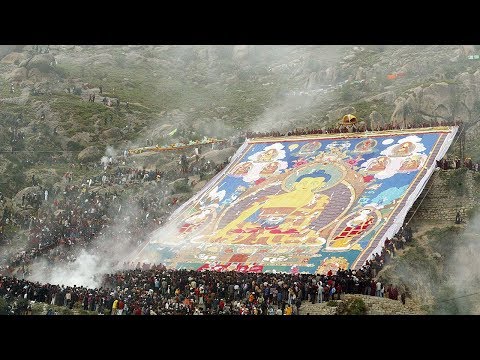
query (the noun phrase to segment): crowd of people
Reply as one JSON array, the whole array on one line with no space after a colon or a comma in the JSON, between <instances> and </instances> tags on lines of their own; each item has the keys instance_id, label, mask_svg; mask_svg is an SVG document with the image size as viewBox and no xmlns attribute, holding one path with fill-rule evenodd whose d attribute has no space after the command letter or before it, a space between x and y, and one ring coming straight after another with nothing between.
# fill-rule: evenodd
<instances>
[{"instance_id":1,"label":"crowd of people","mask_svg":"<svg viewBox=\"0 0 480 360\"><path fill-rule=\"evenodd\" d=\"M121 239L124 246L137 247L144 239L146 235L162 224L178 205L167 187L155 188L154 194L147 190L137 192L127 198L121 193L116 192L100 194L96 191L90 191L86 186L66 185L62 194L50 202L45 202L36 216L31 216L23 221L22 225L28 227L28 244L25 250L15 254L7 261L9 270L19 269L28 275L28 264L39 257L45 258L50 266L57 262L74 261L76 251L80 248L102 250L101 241L105 238L114 238ZM129 226L114 226L114 220L127 222Z\"/></svg>"},{"instance_id":2,"label":"crowd of people","mask_svg":"<svg viewBox=\"0 0 480 360\"><path fill-rule=\"evenodd\" d=\"M463 162L460 158L456 157L452 159L444 158L440 160L437 160L437 167L443 170L457 169L464 168L477 172L479 171L480 164L478 163L474 163L470 157L465 158Z\"/></svg>"},{"instance_id":3,"label":"crowd of people","mask_svg":"<svg viewBox=\"0 0 480 360\"><path fill-rule=\"evenodd\" d=\"M73 182L73 172L65 173L65 185L60 190L42 188L25 193L22 197L22 207L36 209L36 216L14 216L5 212L1 223L5 226L5 216L13 224L28 229L28 245L25 250L11 256L0 271L4 276L0 284L0 295L14 297L72 307L79 303L86 310L116 315L129 314L143 315L164 314L278 314L287 315L299 313L302 301L320 302L339 299L343 293L357 293L398 299L399 291L395 286L383 284L376 278L378 273L411 239L411 230L404 228L391 239L387 239L381 252L373 255L358 271L339 269L336 274L331 273L314 275L298 274L249 274L230 272L202 272L166 269L162 266L140 266L135 269L126 269L104 277L101 287L94 289L35 283L23 279L28 275L28 264L40 257L46 258L48 266L75 260L76 249L83 248L102 252L101 238L125 238L127 246L136 247L141 244L149 233L162 224L180 203L164 181L173 174L125 165L128 154L125 150L122 155L102 160L99 174ZM231 159L215 165L196 152L192 162L184 155L180 156L178 178L197 175L203 180L206 174L214 174L222 170ZM274 131L267 133L242 133L237 139L264 136L285 136L345 132L342 128L323 130L296 129L285 133ZM127 186L152 181L156 184L154 194L142 189L129 197L129 202L139 206L124 206L123 192L111 191L113 185ZM229 142L210 145L214 149L235 145L239 142L232 138ZM113 226L113 218L130 225L121 227ZM478 171L478 165L471 164L471 159L463 165ZM388 130L396 128L390 127L376 130ZM438 166L446 166L443 159ZM353 131L360 131L358 127L352 127ZM32 185L38 185L32 177ZM406 295L402 292L402 302ZM457 158L454 167L458 166Z\"/></svg>"},{"instance_id":4,"label":"crowd of people","mask_svg":"<svg viewBox=\"0 0 480 360\"><path fill-rule=\"evenodd\" d=\"M176 195L176 189L168 185L170 181L197 174L201 180L220 172L229 161L216 164L199 156L188 162L187 173L171 171L166 174L158 169L139 168L125 162L128 156L125 152L117 157L105 157L98 166L92 167L87 164L79 164L80 168L87 167L91 170L98 169L97 175L80 178L74 181L73 171L67 171L64 175L63 187L45 188L32 176L32 188L22 194L21 207L26 211L11 214L6 209L0 222L0 240L4 240L4 227L9 224L28 233L28 243L25 250L4 257L0 269L23 276L28 275L30 262L43 257L49 266L64 262L75 261L77 250L84 249L99 251L106 251L102 246L102 239L116 237L123 240L123 244L135 247L142 243L148 234L163 223L185 199ZM114 226L114 221L119 219L129 225L128 229L124 226ZM154 186L135 186L151 182ZM196 181L192 180L188 185L192 187L196 185Z\"/></svg>"},{"instance_id":5,"label":"crowd of people","mask_svg":"<svg viewBox=\"0 0 480 360\"><path fill-rule=\"evenodd\" d=\"M293 130L285 132L274 130L266 132L256 132L248 131L244 133L247 138L270 137L299 136L303 135L322 134L330 134L347 133L371 131L379 131L398 130L416 128L425 128L434 126L436 125L430 122L426 122L413 126L409 124L404 127L399 124L394 124L390 123L382 125L382 124L375 125L373 128L368 126L364 121L356 123L348 124L342 124L326 128L319 129L297 128ZM461 126L463 123L443 122L442 126Z\"/></svg>"},{"instance_id":6,"label":"crowd of people","mask_svg":"<svg viewBox=\"0 0 480 360\"><path fill-rule=\"evenodd\" d=\"M380 254L374 254L359 270L345 269L338 269L335 273L330 269L327 274L246 273L230 271L224 272L167 269L164 265L134 264L123 263L124 269L111 274L101 275L100 286L96 288L87 288L83 286L69 286L37 283L7 275L0 278L0 296L10 299L20 298L70 308L80 308L103 315L295 315L301 312L302 302L320 303L342 299L344 294L361 294L400 300L405 304L405 299L409 294L406 288L400 289L392 284L384 283L377 276L379 270L390 261L394 254L412 240L411 228L403 227L392 239L387 239Z\"/></svg>"}]
</instances>

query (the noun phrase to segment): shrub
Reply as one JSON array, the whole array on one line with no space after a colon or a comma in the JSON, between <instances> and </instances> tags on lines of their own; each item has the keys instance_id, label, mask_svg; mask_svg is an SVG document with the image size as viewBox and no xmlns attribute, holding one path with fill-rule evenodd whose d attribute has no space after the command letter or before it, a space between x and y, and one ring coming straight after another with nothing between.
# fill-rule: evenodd
<instances>
[{"instance_id":1,"label":"shrub","mask_svg":"<svg viewBox=\"0 0 480 360\"><path fill-rule=\"evenodd\" d=\"M338 306L338 303L333 300L329 300L327 303L327 306L334 307Z\"/></svg>"},{"instance_id":2,"label":"shrub","mask_svg":"<svg viewBox=\"0 0 480 360\"><path fill-rule=\"evenodd\" d=\"M29 304L29 302L28 300L23 298L20 298L16 300L16 314L23 315L26 313L27 308Z\"/></svg>"},{"instance_id":3,"label":"shrub","mask_svg":"<svg viewBox=\"0 0 480 360\"><path fill-rule=\"evenodd\" d=\"M339 315L364 315L366 314L368 309L363 299L358 297L354 297L346 300L340 303L337 307L336 314Z\"/></svg>"},{"instance_id":4,"label":"shrub","mask_svg":"<svg viewBox=\"0 0 480 360\"><path fill-rule=\"evenodd\" d=\"M58 307L57 311L59 315L74 315L74 311L66 307L62 306L61 306L59 307Z\"/></svg>"},{"instance_id":5,"label":"shrub","mask_svg":"<svg viewBox=\"0 0 480 360\"><path fill-rule=\"evenodd\" d=\"M175 183L174 185L174 189L175 193L188 193L192 191L191 187L189 185L187 180L181 182L180 181Z\"/></svg>"},{"instance_id":6,"label":"shrub","mask_svg":"<svg viewBox=\"0 0 480 360\"><path fill-rule=\"evenodd\" d=\"M0 315L8 315L8 305L7 301L3 298L0 298Z\"/></svg>"},{"instance_id":7,"label":"shrub","mask_svg":"<svg viewBox=\"0 0 480 360\"><path fill-rule=\"evenodd\" d=\"M71 140L69 140L66 145L67 150L72 151L80 151L84 149L86 147L79 143Z\"/></svg>"}]
</instances>

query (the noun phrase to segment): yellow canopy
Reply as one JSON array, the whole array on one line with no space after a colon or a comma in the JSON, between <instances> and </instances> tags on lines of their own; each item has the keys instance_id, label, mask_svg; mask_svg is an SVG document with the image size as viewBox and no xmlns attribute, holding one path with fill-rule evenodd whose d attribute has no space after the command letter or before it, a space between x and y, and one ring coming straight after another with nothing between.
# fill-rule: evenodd
<instances>
[{"instance_id":1,"label":"yellow canopy","mask_svg":"<svg viewBox=\"0 0 480 360\"><path fill-rule=\"evenodd\" d=\"M357 122L357 118L353 115L352 114L348 114L343 116L342 121L343 124L352 124Z\"/></svg>"}]
</instances>

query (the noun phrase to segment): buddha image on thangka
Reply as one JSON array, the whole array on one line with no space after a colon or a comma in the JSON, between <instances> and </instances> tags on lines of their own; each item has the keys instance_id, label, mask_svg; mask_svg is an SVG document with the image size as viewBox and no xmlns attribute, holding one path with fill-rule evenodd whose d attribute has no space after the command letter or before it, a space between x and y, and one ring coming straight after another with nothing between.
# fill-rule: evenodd
<instances>
[{"instance_id":1,"label":"buddha image on thangka","mask_svg":"<svg viewBox=\"0 0 480 360\"><path fill-rule=\"evenodd\" d=\"M276 172L279 168L279 163L277 162L271 162L264 166L260 172L260 175L270 175Z\"/></svg>"},{"instance_id":2,"label":"buddha image on thangka","mask_svg":"<svg viewBox=\"0 0 480 360\"><path fill-rule=\"evenodd\" d=\"M383 171L387 168L391 161L387 156L381 156L372 160L370 163L367 169L368 171L373 172L379 172Z\"/></svg>"},{"instance_id":3,"label":"buddha image on thangka","mask_svg":"<svg viewBox=\"0 0 480 360\"><path fill-rule=\"evenodd\" d=\"M361 153L367 153L373 151L373 150L377 144L377 140L373 139L365 139L357 144L355 147L354 152Z\"/></svg>"},{"instance_id":4,"label":"buddha image on thangka","mask_svg":"<svg viewBox=\"0 0 480 360\"><path fill-rule=\"evenodd\" d=\"M399 171L412 171L417 170L422 166L426 159L426 155L413 155L402 161Z\"/></svg>"},{"instance_id":5,"label":"buddha image on thangka","mask_svg":"<svg viewBox=\"0 0 480 360\"><path fill-rule=\"evenodd\" d=\"M239 164L238 164L236 168L232 171L231 175L236 176L243 176L247 175L250 170L252 169L253 165L251 162L243 162Z\"/></svg>"},{"instance_id":6,"label":"buddha image on thangka","mask_svg":"<svg viewBox=\"0 0 480 360\"><path fill-rule=\"evenodd\" d=\"M392 134L366 137L332 138L295 139L278 142L257 140L246 144L234 161L176 214L165 234L179 233L173 240L159 231L142 254L140 258L155 257L176 268L211 269L264 272L274 271L325 272L344 268L361 266L370 252L377 248L410 198L406 198L415 188L414 184L432 162L431 152L438 156L444 133L417 133L408 135Z\"/></svg>"},{"instance_id":7,"label":"buddha image on thangka","mask_svg":"<svg viewBox=\"0 0 480 360\"><path fill-rule=\"evenodd\" d=\"M233 243L257 243L273 244L278 241L282 242L288 240L282 237L283 234L299 234L302 232L308 235L308 231L305 226L308 221L308 215L314 212L321 213L325 206L329 201L329 196L314 193L325 185L325 178L321 177L316 178L310 177L305 177L297 183L295 183L292 190L281 194L276 194L264 196L259 198L243 211L232 221L226 226L212 235L212 239L225 240L229 240ZM309 239L317 243L318 239Z\"/></svg>"},{"instance_id":8,"label":"buddha image on thangka","mask_svg":"<svg viewBox=\"0 0 480 360\"><path fill-rule=\"evenodd\" d=\"M261 162L269 162L277 159L279 152L277 149L273 148L271 148L262 153L261 153L256 157L256 161Z\"/></svg>"},{"instance_id":9,"label":"buddha image on thangka","mask_svg":"<svg viewBox=\"0 0 480 360\"><path fill-rule=\"evenodd\" d=\"M318 141L310 141L312 142L307 142L306 144L302 146L298 152L298 156L308 156L312 155L318 150L321 148L321 143Z\"/></svg>"},{"instance_id":10,"label":"buddha image on thangka","mask_svg":"<svg viewBox=\"0 0 480 360\"><path fill-rule=\"evenodd\" d=\"M201 226L206 224L207 220L211 220L215 217L216 209L211 206L204 209L198 211L193 214L184 220L184 222L179 229L180 234L184 235L188 233L192 233L194 231L198 230Z\"/></svg>"},{"instance_id":11,"label":"buddha image on thangka","mask_svg":"<svg viewBox=\"0 0 480 360\"><path fill-rule=\"evenodd\" d=\"M218 218L216 230L209 237L211 242L218 242L234 244L265 245L296 245L300 244L320 246L326 242L325 237L328 234L319 232L331 226L333 220L348 210L348 202L361 195L366 186L361 177L357 176L354 170L346 166L341 159L337 158L337 162L331 162L327 164L312 162L276 175L263 183L261 188L248 190L233 204L223 210L222 214ZM333 204L330 197L336 193L340 194L349 193L347 203L343 203L343 208L339 207L339 198ZM228 221L222 220L228 217ZM325 209L329 210L327 215Z\"/></svg>"},{"instance_id":12,"label":"buddha image on thangka","mask_svg":"<svg viewBox=\"0 0 480 360\"><path fill-rule=\"evenodd\" d=\"M407 141L397 145L392 149L390 157L391 156L398 157L402 157L407 156L411 154L415 151L415 147L416 147L414 143L409 141Z\"/></svg>"},{"instance_id":13,"label":"buddha image on thangka","mask_svg":"<svg viewBox=\"0 0 480 360\"><path fill-rule=\"evenodd\" d=\"M339 250L340 249L346 249L351 248L354 243L358 242L359 239L370 231L374 229L376 223L381 217L380 213L373 207L364 207L352 214L348 215L343 219L339 221L339 230L332 232L333 241L330 237L326 248Z\"/></svg>"}]
</instances>

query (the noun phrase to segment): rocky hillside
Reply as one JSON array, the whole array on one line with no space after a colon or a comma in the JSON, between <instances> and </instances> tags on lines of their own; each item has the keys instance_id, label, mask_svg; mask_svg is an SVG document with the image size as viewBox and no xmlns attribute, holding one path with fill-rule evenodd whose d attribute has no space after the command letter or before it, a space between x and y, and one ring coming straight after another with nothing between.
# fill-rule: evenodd
<instances>
[{"instance_id":1,"label":"rocky hillside","mask_svg":"<svg viewBox=\"0 0 480 360\"><path fill-rule=\"evenodd\" d=\"M434 173L424 192L417 200L407 217L413 230L414 242L403 250L397 252L393 259L378 275L383 283L397 284L402 291L407 290L415 301L430 313L439 314L480 314L479 299L477 292L480 267L478 259L480 226L477 196L480 190L479 173L460 169ZM462 215L462 224L455 224L455 217L458 210Z\"/></svg>"},{"instance_id":2,"label":"rocky hillside","mask_svg":"<svg viewBox=\"0 0 480 360\"><path fill-rule=\"evenodd\" d=\"M66 172L74 172L76 180L88 176L95 170L84 165L98 164L102 156L109 156L130 147L143 146L148 142L161 145L209 136L224 138L237 133L240 129L257 131L284 130L300 127L332 127L344 113L354 113L373 128L389 123L411 126L422 124L441 124L447 121L460 121L466 124L466 154L476 162L480 161L480 143L477 139L480 126L480 60L474 57L480 50L477 46L420 45L414 46L155 46L145 45L123 46L34 45L17 46L0 46L0 191L6 199L0 204L0 213L14 210L12 199L19 199L24 189L33 185L32 176L44 187L54 188ZM412 247L384 270L384 278L403 282L433 311L442 312L445 307L434 307L435 301L466 290L449 276L457 272L452 263L465 265L473 246L470 241L479 232L474 228L450 228L453 213L458 208L473 225L477 200L477 175L454 173L445 177L435 174L435 184L414 218L417 234L417 247ZM174 168L179 154L138 156L136 166ZM232 148L221 154L211 153L212 158L229 156L236 149ZM455 306L459 313L473 307L462 303ZM431 279L442 283L433 290L428 285ZM459 154L458 143L448 151L453 155ZM430 274L419 279L421 273Z\"/></svg>"},{"instance_id":3,"label":"rocky hillside","mask_svg":"<svg viewBox=\"0 0 480 360\"><path fill-rule=\"evenodd\" d=\"M479 111L480 61L467 59L468 54L476 51L475 47L443 46L213 46L90 46L31 45L2 47L0 57L0 169L3 193L12 196L28 184L32 171L57 180L62 174L62 166L74 162L98 161L108 147L117 150L151 141L157 143L181 141L182 134L188 138L207 136L227 137L239 129L262 130L279 129L284 130L296 127L321 127L335 123L345 112L352 112L373 126L389 122L412 125L424 122L439 123L456 120L468 123L467 151L475 157L480 157L480 149L475 141ZM176 128L180 130L171 137L166 136ZM94 102L88 101L91 94L96 94Z\"/></svg>"}]
</instances>

